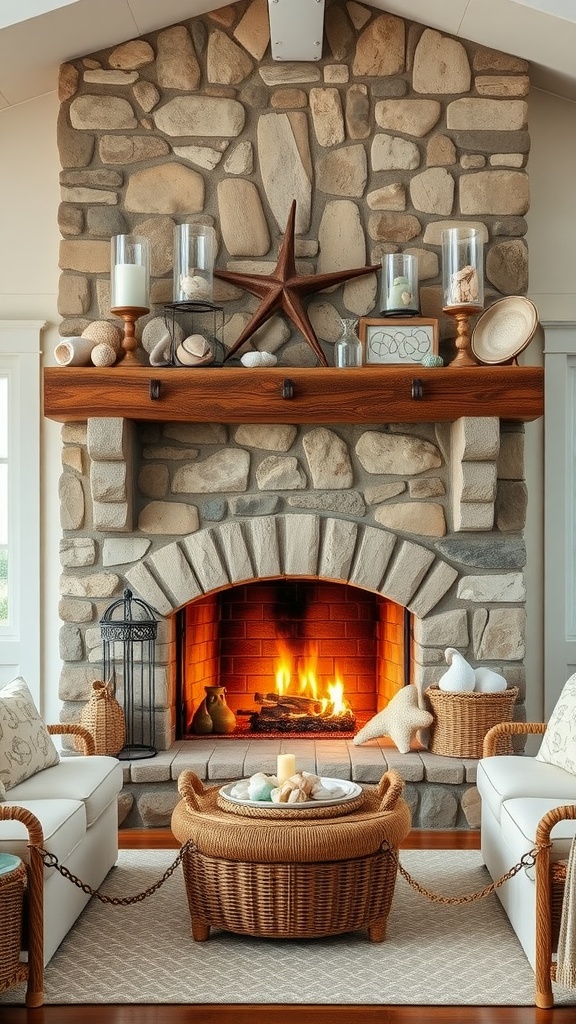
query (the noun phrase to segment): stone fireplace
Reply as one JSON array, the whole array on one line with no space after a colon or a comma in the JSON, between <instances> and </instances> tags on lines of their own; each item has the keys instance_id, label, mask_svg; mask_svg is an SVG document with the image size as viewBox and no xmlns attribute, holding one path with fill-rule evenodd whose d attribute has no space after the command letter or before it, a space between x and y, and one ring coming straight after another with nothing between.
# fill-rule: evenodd
<instances>
[{"instance_id":1,"label":"stone fireplace","mask_svg":"<svg viewBox=\"0 0 576 1024\"><path fill-rule=\"evenodd\" d=\"M275 354L279 364L267 371L231 368L152 370L147 360L166 324L164 306L172 300L174 226L195 219L215 226L219 267L231 272L272 273L293 198L297 201L295 248L297 273L307 275L374 266L375 272L310 298L306 312L330 367L342 317L378 316L378 266L384 253L402 251L417 256L421 316L439 320L440 352L447 363L454 357L455 324L441 312L441 229L465 224L480 228L484 240L486 302L527 291L528 131L528 65L518 58L458 40L360 3L327 0L323 57L316 63L276 63L271 58L264 0L244 0L69 63L60 69L58 140L61 163L59 333L75 337L97 321L110 321L110 237L130 231L150 238L151 252L151 312L139 321L137 366L47 368L45 376L45 413L62 421L60 636L62 718L77 719L103 666L98 618L127 586L151 605L159 618L154 716L157 745L164 752L183 736L207 685L224 680L234 712L248 710L270 675L270 613L260 610L260 637L228 617L235 602L260 606L256 588L309 588L307 631L316 632L320 661L333 673L338 647L345 659L352 703L360 719L376 712L407 681L423 690L444 672L444 648L456 647L474 664L489 664L520 689L516 715L523 716L525 630L523 421L542 415L541 380L526 367L417 370L425 401L415 403L413 373L405 367L367 367L349 373L317 367L313 349L284 317L273 315L246 343L243 349ZM220 279L213 296L222 309L221 345L230 350L253 315L257 301L241 289ZM222 778L250 769L224 753L206 777ZM355 609L346 623L317 617L322 604ZM284 375L295 381L298 402L278 399ZM202 619L208 639L182 647L182 632L194 635ZM268 668L252 659L256 648L268 650ZM137 769L159 781L161 756L156 767ZM240 656L238 630L249 642ZM203 742L182 741L199 753Z\"/></svg>"},{"instance_id":2,"label":"stone fireplace","mask_svg":"<svg viewBox=\"0 0 576 1024\"><path fill-rule=\"evenodd\" d=\"M270 688L271 672L254 659L280 632L272 614L255 597L242 622L230 610L250 600L250 588L267 582L268 598L275 585L310 585L308 600L314 601L305 625L309 640L322 641L321 658L344 659L360 717L376 713L406 680L424 689L445 671L444 648L457 647L475 664L487 664L501 672L523 695L516 714L521 715L524 691L524 546L521 538L525 512L522 425L489 417L466 417L449 424L334 425L133 423L125 419L95 418L63 426L64 464L82 468L82 477L70 472L63 476L62 503L61 651L64 662L60 686L64 717L76 718L102 668L102 647L97 618L126 585L151 605L159 616L155 721L159 748L167 749L186 729L208 683L226 685L233 711L254 709L253 693ZM203 622L202 641L187 647L188 685L183 690L183 662L177 627L183 608L190 635ZM337 620L347 604L353 609L348 624ZM261 623L260 631L246 629L251 616ZM338 607L337 587L350 592Z\"/></svg>"}]
</instances>

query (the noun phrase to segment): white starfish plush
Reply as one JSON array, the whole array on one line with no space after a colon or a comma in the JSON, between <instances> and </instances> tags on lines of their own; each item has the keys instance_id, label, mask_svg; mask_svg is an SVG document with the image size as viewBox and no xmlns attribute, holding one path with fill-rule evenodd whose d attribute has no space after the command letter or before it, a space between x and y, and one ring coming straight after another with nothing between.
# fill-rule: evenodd
<instances>
[{"instance_id":1,"label":"white starfish plush","mask_svg":"<svg viewBox=\"0 0 576 1024\"><path fill-rule=\"evenodd\" d=\"M433 720L433 714L419 707L418 702L418 693L415 685L410 684L403 687L390 701L386 708L375 715L353 738L352 742L356 745L362 744L368 740L388 735L401 753L409 753L412 737L421 729L429 727Z\"/></svg>"}]
</instances>

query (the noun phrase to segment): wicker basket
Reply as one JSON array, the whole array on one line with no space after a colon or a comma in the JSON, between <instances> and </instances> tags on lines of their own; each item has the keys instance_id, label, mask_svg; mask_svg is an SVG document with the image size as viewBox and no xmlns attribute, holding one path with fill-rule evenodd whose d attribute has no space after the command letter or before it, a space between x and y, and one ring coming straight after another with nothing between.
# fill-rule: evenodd
<instances>
[{"instance_id":1,"label":"wicker basket","mask_svg":"<svg viewBox=\"0 0 576 1024\"><path fill-rule=\"evenodd\" d=\"M440 690L438 686L431 686L425 692L430 702L434 719L430 729L430 737L428 749L433 753L451 756L481 758L484 737L488 730L498 723L511 720L514 704L518 695L518 688L510 688L502 692L493 693L469 692L447 692ZM511 738L503 740L500 753L508 754L513 752Z\"/></svg>"},{"instance_id":2,"label":"wicker basket","mask_svg":"<svg viewBox=\"0 0 576 1024\"><path fill-rule=\"evenodd\" d=\"M119 703L113 695L110 685L101 681L95 681L92 685L92 694L89 700L81 712L80 721L93 735L95 744L95 754L116 756L125 745L126 731L124 713Z\"/></svg>"},{"instance_id":3,"label":"wicker basket","mask_svg":"<svg viewBox=\"0 0 576 1024\"><path fill-rule=\"evenodd\" d=\"M192 771L186 771L178 778L182 799L172 814L172 832L181 843L188 842L182 861L194 940L206 941L211 927L266 938L314 938L367 928L371 942L383 941L397 874L396 854L400 843L410 831L410 811L401 796L404 782L394 772L387 772L375 792L366 792L364 804L347 814L319 819L303 812L299 820L242 816L226 812L218 803L218 788L206 789Z\"/></svg>"},{"instance_id":4,"label":"wicker basket","mask_svg":"<svg viewBox=\"0 0 576 1024\"><path fill-rule=\"evenodd\" d=\"M27 965L20 960L22 933L23 899L26 885L26 867L18 858L6 855L5 860L13 863L0 876L0 992L27 978Z\"/></svg>"}]
</instances>

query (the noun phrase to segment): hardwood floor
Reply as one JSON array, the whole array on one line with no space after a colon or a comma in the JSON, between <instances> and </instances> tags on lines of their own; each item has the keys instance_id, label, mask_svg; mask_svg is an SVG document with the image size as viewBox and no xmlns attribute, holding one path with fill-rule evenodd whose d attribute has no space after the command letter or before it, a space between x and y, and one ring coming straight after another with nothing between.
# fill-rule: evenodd
<instances>
[{"instance_id":1,"label":"hardwood floor","mask_svg":"<svg viewBox=\"0 0 576 1024\"><path fill-rule=\"evenodd\" d=\"M576 1019L576 1007L543 1010L533 1007L492 1007L426 1006L309 1005L249 1004L141 1005L46 1006L31 1010L21 1007L3 1006L0 1010L0 1024L572 1024ZM479 849L479 833L475 831L436 831L414 830L402 845L405 849ZM178 849L178 844L169 830L131 830L120 833L120 847L124 849Z\"/></svg>"}]
</instances>

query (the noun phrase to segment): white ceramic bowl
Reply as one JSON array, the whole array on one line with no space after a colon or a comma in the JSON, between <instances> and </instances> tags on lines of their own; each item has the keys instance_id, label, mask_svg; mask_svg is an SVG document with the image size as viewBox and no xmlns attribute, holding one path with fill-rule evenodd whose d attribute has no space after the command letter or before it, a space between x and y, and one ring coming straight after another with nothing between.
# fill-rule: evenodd
<instances>
[{"instance_id":1,"label":"white ceramic bowl","mask_svg":"<svg viewBox=\"0 0 576 1024\"><path fill-rule=\"evenodd\" d=\"M471 338L471 349L481 364L492 365L514 362L518 354L524 350L537 334L542 332L536 308L529 298L521 296L509 296L496 301L479 318L473 330Z\"/></svg>"}]
</instances>

